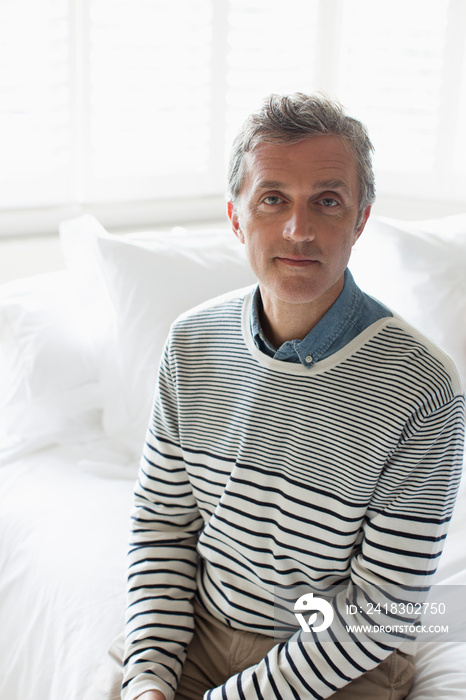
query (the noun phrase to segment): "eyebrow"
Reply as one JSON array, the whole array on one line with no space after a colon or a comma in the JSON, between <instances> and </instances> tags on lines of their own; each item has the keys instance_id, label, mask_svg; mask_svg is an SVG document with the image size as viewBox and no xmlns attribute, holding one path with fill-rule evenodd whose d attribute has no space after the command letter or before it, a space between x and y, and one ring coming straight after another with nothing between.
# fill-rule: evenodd
<instances>
[{"instance_id":1,"label":"eyebrow","mask_svg":"<svg viewBox=\"0 0 466 700\"><path fill-rule=\"evenodd\" d=\"M351 191L348 185L345 181L337 179L332 179L330 180L322 180L316 183L315 184L316 189L340 190L344 190L346 193L351 194Z\"/></svg>"},{"instance_id":2,"label":"eyebrow","mask_svg":"<svg viewBox=\"0 0 466 700\"><path fill-rule=\"evenodd\" d=\"M259 182L257 186L257 189L280 189L284 187L286 185L282 182L273 180L264 180Z\"/></svg>"},{"instance_id":3,"label":"eyebrow","mask_svg":"<svg viewBox=\"0 0 466 700\"><path fill-rule=\"evenodd\" d=\"M351 195L351 191L348 185L345 181L337 179L330 179L328 180L321 180L313 184L315 190L343 190L349 195ZM286 183L276 180L264 180L258 182L257 189L261 190L272 189L279 189L286 188Z\"/></svg>"}]
</instances>

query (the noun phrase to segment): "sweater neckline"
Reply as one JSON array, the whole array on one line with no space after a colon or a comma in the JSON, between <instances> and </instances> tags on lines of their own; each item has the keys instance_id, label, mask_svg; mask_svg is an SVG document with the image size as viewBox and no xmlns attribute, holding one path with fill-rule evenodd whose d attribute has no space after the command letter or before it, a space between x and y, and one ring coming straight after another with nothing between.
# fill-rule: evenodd
<instances>
[{"instance_id":1,"label":"sweater neckline","mask_svg":"<svg viewBox=\"0 0 466 700\"><path fill-rule=\"evenodd\" d=\"M386 326L393 322L394 316L381 318L370 325L355 338L342 348L329 357L319 361L310 367L306 367L299 363L292 363L277 359L271 357L257 348L252 334L250 321L254 290L249 290L243 299L241 323L243 338L250 353L260 365L272 371L300 376L314 376L334 368L350 357Z\"/></svg>"}]
</instances>

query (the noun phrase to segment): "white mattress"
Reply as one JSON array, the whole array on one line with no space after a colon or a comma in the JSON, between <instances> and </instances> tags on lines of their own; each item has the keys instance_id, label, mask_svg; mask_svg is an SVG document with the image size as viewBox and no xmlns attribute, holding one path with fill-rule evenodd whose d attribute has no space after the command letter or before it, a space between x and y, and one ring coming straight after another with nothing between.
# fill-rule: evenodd
<instances>
[{"instance_id":1,"label":"white mattress","mask_svg":"<svg viewBox=\"0 0 466 700\"><path fill-rule=\"evenodd\" d=\"M133 484L132 472L126 472L130 478L104 478L111 455L104 442L93 441L84 446L60 447L40 451L0 469L0 700L81 700L96 668L102 660L111 641L122 630L125 602L125 561L127 545L128 520ZM466 643L432 643L420 647L417 657L418 676L409 700L452 700L466 697ZM463 488L437 579L466 586L466 529L465 488Z\"/></svg>"}]
</instances>

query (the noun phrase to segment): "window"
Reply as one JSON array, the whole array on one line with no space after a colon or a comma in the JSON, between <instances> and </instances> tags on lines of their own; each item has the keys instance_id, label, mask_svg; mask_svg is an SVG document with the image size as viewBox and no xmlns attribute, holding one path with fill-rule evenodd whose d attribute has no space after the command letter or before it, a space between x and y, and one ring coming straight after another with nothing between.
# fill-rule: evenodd
<instances>
[{"instance_id":1,"label":"window","mask_svg":"<svg viewBox=\"0 0 466 700\"><path fill-rule=\"evenodd\" d=\"M461 201L466 190L466 138L460 126L466 122L466 5L462 0L392 0L375 4L372 0L287 0L211 0L69 0L0 0L0 227L8 234L7 221L27 221L16 230L33 230L50 210L60 219L88 207L104 207L115 223L154 223L161 203L171 202L170 217L182 221L197 202L198 216L221 212L226 156L231 139L243 118L267 93L322 90L342 101L349 111L367 123L375 146L378 193Z\"/></svg>"},{"instance_id":2,"label":"window","mask_svg":"<svg viewBox=\"0 0 466 700\"><path fill-rule=\"evenodd\" d=\"M378 175L378 188L395 195L423 196L441 199L464 199L466 179L466 161L460 167L459 178L453 178L455 145L460 143L460 126L459 86L464 75L465 35L464 13L465 3L445 0L393 0L388 3L375 3L368 0L353 0L342 3L342 22L340 28L340 56L336 92L347 107L367 124L373 141L377 146L374 164ZM463 124L466 115L464 103L462 109Z\"/></svg>"}]
</instances>

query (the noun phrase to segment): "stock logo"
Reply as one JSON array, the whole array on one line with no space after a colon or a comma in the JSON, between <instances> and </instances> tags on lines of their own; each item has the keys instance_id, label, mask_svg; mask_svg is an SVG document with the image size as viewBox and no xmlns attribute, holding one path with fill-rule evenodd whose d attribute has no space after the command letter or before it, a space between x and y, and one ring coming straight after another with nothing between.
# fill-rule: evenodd
<instances>
[{"instance_id":1,"label":"stock logo","mask_svg":"<svg viewBox=\"0 0 466 700\"><path fill-rule=\"evenodd\" d=\"M294 613L303 631L308 632L313 631L317 633L323 631L329 627L333 620L334 616L334 612L332 606L324 598L314 597L313 593L308 593L301 596L296 602L294 606ZM321 624L314 627L316 621L318 612L322 614L323 620ZM306 622L305 615L310 614Z\"/></svg>"}]
</instances>

